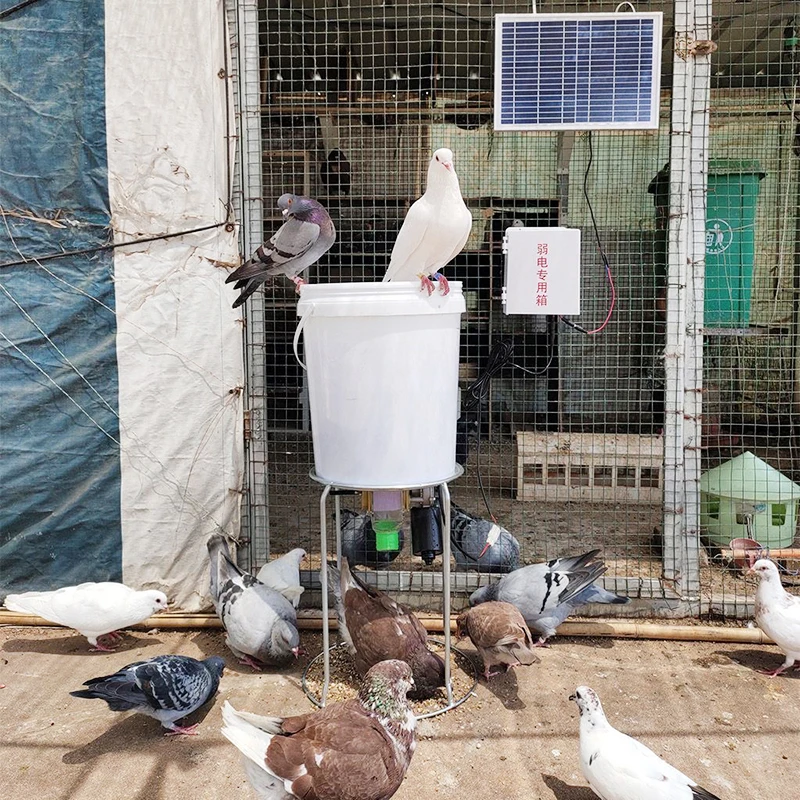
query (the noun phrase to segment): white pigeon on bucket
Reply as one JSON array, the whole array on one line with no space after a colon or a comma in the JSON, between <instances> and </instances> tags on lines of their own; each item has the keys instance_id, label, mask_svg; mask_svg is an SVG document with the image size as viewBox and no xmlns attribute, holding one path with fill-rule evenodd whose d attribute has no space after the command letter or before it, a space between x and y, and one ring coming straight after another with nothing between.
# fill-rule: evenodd
<instances>
[{"instance_id":1,"label":"white pigeon on bucket","mask_svg":"<svg viewBox=\"0 0 800 800\"><path fill-rule=\"evenodd\" d=\"M111 647L99 641L104 636L113 641L119 638L116 631L141 622L153 614L167 609L168 601L164 592L154 590L137 591L117 582L88 582L79 585L66 587L52 591L33 591L20 594L10 594L5 599L5 607L12 611L37 615L47 620L76 630L87 638L96 650L111 651Z\"/></svg>"},{"instance_id":2,"label":"white pigeon on bucket","mask_svg":"<svg viewBox=\"0 0 800 800\"><path fill-rule=\"evenodd\" d=\"M782 586L777 566L770 559L758 559L749 572L758 575L760 580L755 599L755 618L758 625L775 643L786 657L784 663L775 670L762 670L764 674L774 677L788 669L795 663L800 661L800 597L789 594Z\"/></svg>"},{"instance_id":3,"label":"white pigeon on bucket","mask_svg":"<svg viewBox=\"0 0 800 800\"><path fill-rule=\"evenodd\" d=\"M608 722L597 694L589 687L579 686L569 698L577 703L580 713L580 760L582 772L595 794L603 800L721 800L715 795L701 787L637 740L617 730Z\"/></svg>"},{"instance_id":4,"label":"white pigeon on bucket","mask_svg":"<svg viewBox=\"0 0 800 800\"><path fill-rule=\"evenodd\" d=\"M300 583L300 562L306 557L306 551L301 548L295 548L287 553L263 565L256 578L270 588L279 592L297 608L304 589Z\"/></svg>"},{"instance_id":5,"label":"white pigeon on bucket","mask_svg":"<svg viewBox=\"0 0 800 800\"><path fill-rule=\"evenodd\" d=\"M435 288L430 276L437 278L442 295L450 292L447 280L439 271L464 249L472 226L472 215L463 200L453 162L453 152L446 148L441 148L435 151L428 167L426 192L409 209L395 242L389 265L383 281L411 281L418 277L421 281L421 289L427 289L429 296Z\"/></svg>"}]
</instances>

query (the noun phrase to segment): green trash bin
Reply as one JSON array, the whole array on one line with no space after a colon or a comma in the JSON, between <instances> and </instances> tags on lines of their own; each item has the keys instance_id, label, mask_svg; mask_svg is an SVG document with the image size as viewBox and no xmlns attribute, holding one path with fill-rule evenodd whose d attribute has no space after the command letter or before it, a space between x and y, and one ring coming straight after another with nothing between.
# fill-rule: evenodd
<instances>
[{"instance_id":1,"label":"green trash bin","mask_svg":"<svg viewBox=\"0 0 800 800\"><path fill-rule=\"evenodd\" d=\"M760 169L760 162L753 160L711 160L709 164L706 227L704 327L736 328L749 326L755 243L755 215L760 183L765 175ZM669 197L669 164L655 175L647 190L654 195L657 218L654 259L657 276L667 275L667 232Z\"/></svg>"}]
</instances>

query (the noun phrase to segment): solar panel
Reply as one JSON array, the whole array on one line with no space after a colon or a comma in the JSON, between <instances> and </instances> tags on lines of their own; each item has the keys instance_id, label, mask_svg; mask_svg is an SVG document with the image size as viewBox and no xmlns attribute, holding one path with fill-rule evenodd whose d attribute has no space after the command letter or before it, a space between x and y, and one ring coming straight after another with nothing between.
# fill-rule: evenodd
<instances>
[{"instance_id":1,"label":"solar panel","mask_svg":"<svg viewBox=\"0 0 800 800\"><path fill-rule=\"evenodd\" d=\"M497 130L658 129L662 13L607 14L498 14L495 18L495 73L494 123Z\"/></svg>"}]
</instances>

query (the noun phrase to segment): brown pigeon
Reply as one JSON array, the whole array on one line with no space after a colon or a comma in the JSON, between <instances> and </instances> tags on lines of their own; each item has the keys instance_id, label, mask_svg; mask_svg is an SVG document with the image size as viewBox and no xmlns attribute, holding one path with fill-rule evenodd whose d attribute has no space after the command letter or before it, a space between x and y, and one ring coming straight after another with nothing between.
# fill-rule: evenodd
<instances>
[{"instance_id":1,"label":"brown pigeon","mask_svg":"<svg viewBox=\"0 0 800 800\"><path fill-rule=\"evenodd\" d=\"M401 661L389 660L373 666L367 673L357 698L329 705L315 712L287 718L266 717L239 711L226 701L222 713L224 724L221 732L242 752L245 771L260 800L290 800L297 797L306 800L343 800L348 797L363 800L385 800L393 796L401 785L415 748L416 719L408 704L406 693L414 685L410 667Z\"/></svg>"},{"instance_id":2,"label":"brown pigeon","mask_svg":"<svg viewBox=\"0 0 800 800\"><path fill-rule=\"evenodd\" d=\"M457 638L469 637L484 661L484 675L487 681L493 675L499 672L492 672L491 667L495 665L504 665L504 671L517 666L538 663L539 659L532 650L534 646L529 630L522 615L516 607L506 602L491 601L475 606L457 617Z\"/></svg>"},{"instance_id":3,"label":"brown pigeon","mask_svg":"<svg viewBox=\"0 0 800 800\"><path fill-rule=\"evenodd\" d=\"M328 564L329 583L335 596L340 634L354 658L356 670L363 676L369 668L383 660L398 659L406 662L412 669L415 687L408 695L413 699L430 698L445 682L443 660L427 648L427 631L410 609L398 603L382 592L364 583L349 567L347 559L343 557L341 572Z\"/></svg>"}]
</instances>

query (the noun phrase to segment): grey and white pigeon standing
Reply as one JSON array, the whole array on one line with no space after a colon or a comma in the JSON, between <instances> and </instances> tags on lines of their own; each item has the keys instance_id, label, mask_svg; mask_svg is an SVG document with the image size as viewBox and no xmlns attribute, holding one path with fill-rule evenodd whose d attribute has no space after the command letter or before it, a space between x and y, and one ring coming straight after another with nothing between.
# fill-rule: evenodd
<instances>
[{"instance_id":1,"label":"grey and white pigeon standing","mask_svg":"<svg viewBox=\"0 0 800 800\"><path fill-rule=\"evenodd\" d=\"M753 565L750 571L758 576L760 580L755 599L755 618L758 625L775 643L786 657L784 663L775 670L763 670L764 674L774 677L788 669L797 662L800 669L800 597L789 594L782 586L778 569L774 562L768 559L758 559Z\"/></svg>"},{"instance_id":2,"label":"grey and white pigeon standing","mask_svg":"<svg viewBox=\"0 0 800 800\"><path fill-rule=\"evenodd\" d=\"M389 659L399 659L411 665L415 686L410 696L416 700L430 697L444 684L444 663L440 657L428 649L426 629L410 609L398 603L381 591L364 583L349 567L347 559L343 557L341 571L328 564L329 585L334 594L339 622L339 633L353 657L357 672L362 676L376 663Z\"/></svg>"},{"instance_id":3,"label":"grey and white pigeon standing","mask_svg":"<svg viewBox=\"0 0 800 800\"><path fill-rule=\"evenodd\" d=\"M577 703L580 711L580 759L582 772L595 794L603 800L721 800L717 796L701 787L638 741L612 727L606 718L597 694L589 687L579 686L569 698Z\"/></svg>"},{"instance_id":4,"label":"grey and white pigeon standing","mask_svg":"<svg viewBox=\"0 0 800 800\"><path fill-rule=\"evenodd\" d=\"M257 579L270 588L279 592L297 608L304 589L300 582L300 563L306 556L306 551L301 548L295 548L282 556L272 560L264 565L258 572Z\"/></svg>"},{"instance_id":5,"label":"grey and white pigeon standing","mask_svg":"<svg viewBox=\"0 0 800 800\"><path fill-rule=\"evenodd\" d=\"M557 628L577 607L586 603L624 604L629 602L629 598L618 596L592 584L608 569L597 557L601 550L597 549L580 556L560 558L548 562L525 566L513 571L494 583L476 590L470 597L470 606L493 600L509 602L518 608L530 628L537 631L541 636L536 645L542 645L555 634Z\"/></svg>"},{"instance_id":6,"label":"grey and white pigeon standing","mask_svg":"<svg viewBox=\"0 0 800 800\"><path fill-rule=\"evenodd\" d=\"M496 665L501 665L504 671L517 666L538 663L539 659L533 651L534 646L526 623L518 609L509 603L493 601L475 606L457 617L457 638L469 637L483 659L484 665L484 676L487 680L496 673L491 668Z\"/></svg>"},{"instance_id":7,"label":"grey and white pigeon standing","mask_svg":"<svg viewBox=\"0 0 800 800\"><path fill-rule=\"evenodd\" d=\"M259 286L273 276L284 275L294 282L298 293L305 282L299 275L304 270L315 263L334 244L336 237L335 227L326 209L318 202L310 198L285 192L278 200L277 205L286 221L267 243L259 246L251 258L227 277L226 283L234 282L234 288L242 292L233 304L234 308L242 305Z\"/></svg>"},{"instance_id":8,"label":"grey and white pigeon standing","mask_svg":"<svg viewBox=\"0 0 800 800\"><path fill-rule=\"evenodd\" d=\"M518 541L509 531L495 523L485 519L474 517L455 504L451 504L451 548L456 564L456 569L461 571L472 570L493 573L507 573L519 567L520 546Z\"/></svg>"},{"instance_id":9,"label":"grey and white pigeon standing","mask_svg":"<svg viewBox=\"0 0 800 800\"><path fill-rule=\"evenodd\" d=\"M168 606L167 596L162 592L155 590L138 591L116 582L89 582L52 591L33 591L20 594L8 594L5 599L5 607L12 611L36 615L51 622L74 629L86 637L96 650L111 651L109 644L115 642L120 638L116 631L143 621L156 612L165 611Z\"/></svg>"},{"instance_id":10,"label":"grey and white pigeon standing","mask_svg":"<svg viewBox=\"0 0 800 800\"><path fill-rule=\"evenodd\" d=\"M216 611L226 631L226 644L242 663L260 670L263 665L282 665L301 653L295 608L285 597L242 570L233 562L226 540L221 534L214 534L207 542L210 561L210 590Z\"/></svg>"},{"instance_id":11,"label":"grey and white pigeon standing","mask_svg":"<svg viewBox=\"0 0 800 800\"><path fill-rule=\"evenodd\" d=\"M416 278L421 281L421 289L427 289L429 295L433 293L435 287L430 276L438 280L441 293L446 295L449 291L448 281L439 271L462 251L468 239L472 225L472 215L463 200L453 161L453 152L445 147L435 151L428 167L426 191L409 209L397 237L383 281L412 281Z\"/></svg>"},{"instance_id":12,"label":"grey and white pigeon standing","mask_svg":"<svg viewBox=\"0 0 800 800\"><path fill-rule=\"evenodd\" d=\"M104 700L112 711L134 711L157 719L168 731L167 735L196 733L197 724L186 727L179 726L177 722L193 713L208 701L216 693L224 668L224 659L215 656L201 661L190 657L178 655L160 655L145 661L131 663L112 675L90 679L83 684L89 688L70 692L73 697Z\"/></svg>"},{"instance_id":13,"label":"grey and white pigeon standing","mask_svg":"<svg viewBox=\"0 0 800 800\"><path fill-rule=\"evenodd\" d=\"M236 710L227 700L223 707L223 734L242 752L245 771L260 800L290 800L296 798L319 800L389 800L400 787L414 752L416 720L405 696L414 683L409 665L397 660L388 660L375 665L366 674L357 698L328 705L317 711L287 718L262 716Z\"/></svg>"},{"instance_id":14,"label":"grey and white pigeon standing","mask_svg":"<svg viewBox=\"0 0 800 800\"><path fill-rule=\"evenodd\" d=\"M379 566L390 563L396 558L402 550L404 545L404 532L401 526L398 532L398 550L377 550L377 538L370 514L365 512L357 513L349 509L343 508L340 513L341 527L341 543L342 553L351 565L361 564L371 566Z\"/></svg>"}]
</instances>

